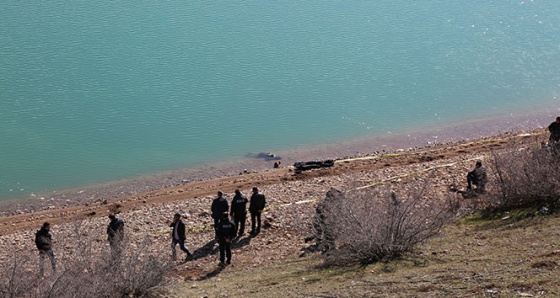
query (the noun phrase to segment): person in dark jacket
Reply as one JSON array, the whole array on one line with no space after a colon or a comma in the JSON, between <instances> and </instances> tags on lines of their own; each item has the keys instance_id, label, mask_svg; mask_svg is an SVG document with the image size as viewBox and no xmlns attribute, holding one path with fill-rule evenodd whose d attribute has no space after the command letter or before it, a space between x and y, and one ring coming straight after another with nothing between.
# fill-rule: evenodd
<instances>
[{"instance_id":1,"label":"person in dark jacket","mask_svg":"<svg viewBox=\"0 0 560 298\"><path fill-rule=\"evenodd\" d=\"M253 187L252 191L253 193L250 199L249 211L251 215L251 230L250 235L255 236L260 233L261 225L261 216L266 204L266 200L265 195L259 192L257 187Z\"/></svg>"},{"instance_id":2,"label":"person in dark jacket","mask_svg":"<svg viewBox=\"0 0 560 298\"><path fill-rule=\"evenodd\" d=\"M246 207L248 200L246 196L242 195L239 189L235 189L235 195L232 200L231 205L231 210L230 214L232 217L236 228L235 233L239 237L243 236L245 230L245 226L247 211ZM239 228L239 234L237 232Z\"/></svg>"},{"instance_id":3,"label":"person in dark jacket","mask_svg":"<svg viewBox=\"0 0 560 298\"><path fill-rule=\"evenodd\" d=\"M173 228L172 233L172 242L171 246L172 250L172 256L173 260L176 260L176 245L179 244L181 250L187 254L185 261L192 259L193 255L185 246L186 236L186 229L184 224L181 219L181 214L177 213L174 215L173 222L169 226Z\"/></svg>"},{"instance_id":4,"label":"person in dark jacket","mask_svg":"<svg viewBox=\"0 0 560 298\"><path fill-rule=\"evenodd\" d=\"M548 129L550 133L549 141L552 143L556 142L560 142L560 116L556 118L555 122L552 122L548 127Z\"/></svg>"},{"instance_id":5,"label":"person in dark jacket","mask_svg":"<svg viewBox=\"0 0 560 298\"><path fill-rule=\"evenodd\" d=\"M485 186L488 180L487 178L487 174L486 169L482 166L482 162L481 161L477 161L475 165L475 168L467 174L467 191L472 191L472 187L473 183L477 187L475 191L475 192L480 193L484 193L485 191Z\"/></svg>"},{"instance_id":6,"label":"person in dark jacket","mask_svg":"<svg viewBox=\"0 0 560 298\"><path fill-rule=\"evenodd\" d=\"M44 273L44 261L47 256L50 260L53 272L57 271L56 270L56 262L52 245L52 236L50 233L50 229L51 225L47 222L45 222L40 229L36 232L35 239L35 243L39 251L40 261L40 275L42 276Z\"/></svg>"},{"instance_id":7,"label":"person in dark jacket","mask_svg":"<svg viewBox=\"0 0 560 298\"><path fill-rule=\"evenodd\" d=\"M107 227L108 240L111 248L112 256L115 258L119 258L122 251L122 246L124 238L124 222L122 219L118 218L113 214L111 214L107 217L109 217L110 221Z\"/></svg>"},{"instance_id":8,"label":"person in dark jacket","mask_svg":"<svg viewBox=\"0 0 560 298\"><path fill-rule=\"evenodd\" d=\"M228 212L224 212L221 219L218 224L218 239L220 254L220 266L223 267L230 264L232 255L231 250L231 246L232 240L235 236L235 224L229 220L228 216Z\"/></svg>"},{"instance_id":9,"label":"person in dark jacket","mask_svg":"<svg viewBox=\"0 0 560 298\"><path fill-rule=\"evenodd\" d=\"M228 202L223 196L222 190L217 192L217 196L213 201L211 207L211 211L212 217L214 220L215 237L216 241L218 239L217 228L218 223L222 217L222 214L229 211L229 206Z\"/></svg>"}]
</instances>

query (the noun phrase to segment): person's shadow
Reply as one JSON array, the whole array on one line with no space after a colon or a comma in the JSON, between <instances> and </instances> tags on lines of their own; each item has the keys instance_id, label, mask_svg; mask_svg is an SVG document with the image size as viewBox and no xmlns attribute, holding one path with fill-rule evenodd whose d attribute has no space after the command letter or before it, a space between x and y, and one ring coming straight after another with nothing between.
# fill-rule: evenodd
<instances>
[{"instance_id":1,"label":"person's shadow","mask_svg":"<svg viewBox=\"0 0 560 298\"><path fill-rule=\"evenodd\" d=\"M234 248L238 248L249 245L252 238L251 236L247 236L244 238L237 238L233 241L232 245L232 249Z\"/></svg>"},{"instance_id":2,"label":"person's shadow","mask_svg":"<svg viewBox=\"0 0 560 298\"><path fill-rule=\"evenodd\" d=\"M193 255L193 259L203 258L209 255L216 255L219 251L219 246L216 246L216 240L212 240L202 247L194 251ZM252 237L248 236L241 239L236 239L232 244L232 249L241 247L249 245ZM225 267L219 265L216 269L197 279L199 281L206 280L214 277L218 275Z\"/></svg>"},{"instance_id":3,"label":"person's shadow","mask_svg":"<svg viewBox=\"0 0 560 298\"><path fill-rule=\"evenodd\" d=\"M201 281L209 279L214 277L218 275L225 267L219 266L216 269L197 279L197 281Z\"/></svg>"},{"instance_id":4,"label":"person's shadow","mask_svg":"<svg viewBox=\"0 0 560 298\"><path fill-rule=\"evenodd\" d=\"M193 252L193 256L192 260L203 258L210 255L214 255L218 253L219 253L219 247L216 240L211 240L203 246L199 248L198 248ZM237 238L234 240L232 244L232 248L239 248L244 246L249 245L252 237L248 236L245 236L247 237L241 239Z\"/></svg>"},{"instance_id":5,"label":"person's shadow","mask_svg":"<svg viewBox=\"0 0 560 298\"><path fill-rule=\"evenodd\" d=\"M196 249L193 253L193 260L200 259L198 258L203 258L209 255L214 255L219 252L219 249L217 245L216 246L217 242L216 240L212 240L208 242L208 243L201 247Z\"/></svg>"}]
</instances>

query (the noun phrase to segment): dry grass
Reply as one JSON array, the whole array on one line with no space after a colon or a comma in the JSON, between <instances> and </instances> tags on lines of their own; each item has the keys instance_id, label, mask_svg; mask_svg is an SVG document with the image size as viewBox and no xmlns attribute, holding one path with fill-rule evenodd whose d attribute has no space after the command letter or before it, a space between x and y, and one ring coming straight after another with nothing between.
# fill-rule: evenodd
<instances>
[{"instance_id":1,"label":"dry grass","mask_svg":"<svg viewBox=\"0 0 560 298\"><path fill-rule=\"evenodd\" d=\"M541 216L516 221L511 218L488 221L473 217L447 226L440 234L415 251L396 261L365 266L323 267L319 256L314 256L289 260L280 265L258 268L238 268L234 271L224 271L212 279L186 283L172 289L168 296L176 297L363 297L560 297L560 273L557 265L560 261L560 245L558 241L560 234L560 216Z\"/></svg>"}]
</instances>

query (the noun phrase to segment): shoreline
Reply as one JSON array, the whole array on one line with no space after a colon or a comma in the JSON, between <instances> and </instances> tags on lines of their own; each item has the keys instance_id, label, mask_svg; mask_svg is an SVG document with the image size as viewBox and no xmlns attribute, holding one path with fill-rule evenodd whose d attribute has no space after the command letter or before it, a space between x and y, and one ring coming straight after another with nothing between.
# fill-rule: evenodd
<instances>
[{"instance_id":1,"label":"shoreline","mask_svg":"<svg viewBox=\"0 0 560 298\"><path fill-rule=\"evenodd\" d=\"M553 119L551 111L539 111L528 115L500 115L449 125L425 127L420 130L365 137L350 140L274 152L282 157L281 164L282 168L290 167L294 163L300 161L355 158L386 153L407 151L460 142L485 138L543 128L548 125L547 120ZM178 186L188 183L197 182L248 173L267 171L272 169L274 161L266 161L262 159L244 157L236 160L215 163L151 174L98 184L42 193L28 198L9 199L0 201L1 212L0 217L39 211L48 209L68 207L116 199Z\"/></svg>"},{"instance_id":2,"label":"shoreline","mask_svg":"<svg viewBox=\"0 0 560 298\"><path fill-rule=\"evenodd\" d=\"M323 199L327 191L333 188L343 191L348 191L381 185L382 189L396 189L402 196L418 190L418 183L430 183L431 198L437 199L449 196L461 196L456 192L449 192L449 185L464 186L466 172L472 169L474 160L487 160L493 151L510 150L533 146L549 136L543 129L500 134L492 137L446 144L437 144L427 148L349 159L340 159L331 167L307 171L296 175L288 168L273 169L193 182L108 201L62 208L56 206L52 209L0 218L0 249L20 254L36 254L36 249L29 242L34 232L43 222L48 221L54 226L56 253L60 255L71 254L77 249L76 232L78 228L84 229L81 235L92 241L93 253L100 255L109 249L106 240L107 214L115 213L126 222L128 239L133 247L140 247L149 239L150 246L147 251L164 257L169 255L169 221L176 212L183 214L188 228L187 247L194 249L195 260L187 263L176 262L169 282L194 281L204 279L214 272L217 255L211 253L214 237L209 209L217 190L222 190L228 201L236 188L248 195L254 185L267 196L267 206L264 217L264 231L257 237L246 237L241 240L242 245L234 248L235 266L225 269L232 271L250 270L255 266L267 266L300 257L303 249L310 245L304 241L309 234L312 219L317 203ZM468 210L471 200L463 200L461 204ZM3 256L0 261L10 261L9 256ZM489 162L489 173L493 172ZM487 191L494 191L490 185Z\"/></svg>"}]
</instances>

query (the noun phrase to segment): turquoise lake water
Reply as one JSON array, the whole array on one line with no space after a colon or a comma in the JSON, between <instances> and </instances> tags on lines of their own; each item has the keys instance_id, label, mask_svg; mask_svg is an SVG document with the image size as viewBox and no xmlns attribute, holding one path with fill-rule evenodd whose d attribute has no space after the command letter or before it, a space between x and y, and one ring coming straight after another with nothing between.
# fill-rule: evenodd
<instances>
[{"instance_id":1,"label":"turquoise lake water","mask_svg":"<svg viewBox=\"0 0 560 298\"><path fill-rule=\"evenodd\" d=\"M393 0L384 1L3 1L0 13L0 199L32 197L40 193L243 158L247 153L272 152L339 142L456 123L473 119L543 109L559 115L560 66L560 1L421 1Z\"/></svg>"}]
</instances>

